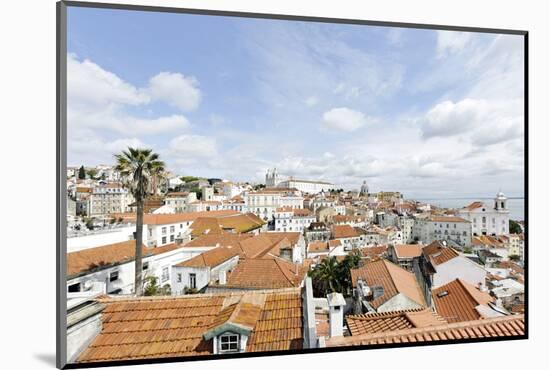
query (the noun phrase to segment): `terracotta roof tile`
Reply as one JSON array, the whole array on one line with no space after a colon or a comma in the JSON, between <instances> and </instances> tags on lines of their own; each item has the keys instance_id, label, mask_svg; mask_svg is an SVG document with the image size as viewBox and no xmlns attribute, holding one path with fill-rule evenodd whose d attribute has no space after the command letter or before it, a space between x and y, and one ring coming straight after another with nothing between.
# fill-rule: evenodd
<instances>
[{"instance_id":1,"label":"terracotta roof tile","mask_svg":"<svg viewBox=\"0 0 550 370\"><path fill-rule=\"evenodd\" d=\"M352 315L346 316L346 322L351 334L355 336L358 335L391 331L406 329L439 325L448 323L444 319L434 312L429 309L418 309L414 310L407 310L382 313L372 313L360 315Z\"/></svg>"},{"instance_id":2,"label":"terracotta roof tile","mask_svg":"<svg viewBox=\"0 0 550 370\"><path fill-rule=\"evenodd\" d=\"M133 261L135 257L135 239L123 242L117 243L91 248L73 252L67 253L67 276L71 277L101 268L128 262ZM152 248L142 247L142 256L145 257L171 251L185 246L175 243L160 247Z\"/></svg>"},{"instance_id":3,"label":"terracotta roof tile","mask_svg":"<svg viewBox=\"0 0 550 370\"><path fill-rule=\"evenodd\" d=\"M341 238L345 238L356 237L360 236L356 229L349 225L345 224L343 225L333 225L332 228L332 237L336 239Z\"/></svg>"},{"instance_id":4,"label":"terracotta roof tile","mask_svg":"<svg viewBox=\"0 0 550 370\"><path fill-rule=\"evenodd\" d=\"M164 214L144 214L144 224L151 225L158 225L193 221L200 217L224 217L228 216L239 215L240 213L236 211L228 210L221 210L217 211L213 211L195 212L186 213Z\"/></svg>"},{"instance_id":5,"label":"terracotta roof tile","mask_svg":"<svg viewBox=\"0 0 550 370\"><path fill-rule=\"evenodd\" d=\"M211 247L220 246L237 245L241 241L245 239L253 237L255 235L246 233L242 234L236 234L227 233L223 234L210 234L202 235L195 239L185 244L185 247Z\"/></svg>"},{"instance_id":6,"label":"terracotta roof tile","mask_svg":"<svg viewBox=\"0 0 550 370\"><path fill-rule=\"evenodd\" d=\"M315 241L317 242L312 242L308 244L307 249L308 252L310 253L323 252L327 252L329 251L329 247L327 242Z\"/></svg>"},{"instance_id":7,"label":"terracotta roof tile","mask_svg":"<svg viewBox=\"0 0 550 370\"><path fill-rule=\"evenodd\" d=\"M307 272L307 268L301 265L296 265L280 258L263 258L259 259L247 259L240 261L228 277L225 286L232 288L274 289L278 288L299 287Z\"/></svg>"},{"instance_id":8,"label":"terracotta roof tile","mask_svg":"<svg viewBox=\"0 0 550 370\"><path fill-rule=\"evenodd\" d=\"M522 336L525 334L524 325L524 315L515 315L488 319L446 324L421 328L416 328L355 336L330 338L326 342L327 347L362 345L407 343L414 342L423 342L437 340L449 340L474 339L496 337Z\"/></svg>"},{"instance_id":9,"label":"terracotta roof tile","mask_svg":"<svg viewBox=\"0 0 550 370\"><path fill-rule=\"evenodd\" d=\"M435 222L442 222L440 223L446 222L463 223L467 223L471 222L461 217L443 216L433 216L428 220Z\"/></svg>"},{"instance_id":10,"label":"terracotta roof tile","mask_svg":"<svg viewBox=\"0 0 550 370\"><path fill-rule=\"evenodd\" d=\"M423 245L419 244L398 244L394 246L394 249L398 258L412 258L419 257L422 253L422 251Z\"/></svg>"},{"instance_id":11,"label":"terracotta roof tile","mask_svg":"<svg viewBox=\"0 0 550 370\"><path fill-rule=\"evenodd\" d=\"M391 298L400 293L404 295L421 306L425 306L425 301L421 290L414 275L406 270L384 259L376 261L369 262L359 269L354 269L350 270L352 279L353 286L356 287L359 278L366 282L368 286L382 286L384 290L383 294L369 303L376 309Z\"/></svg>"},{"instance_id":12,"label":"terracotta roof tile","mask_svg":"<svg viewBox=\"0 0 550 370\"><path fill-rule=\"evenodd\" d=\"M475 320L483 317L475 308L480 305L485 305L495 300L487 293L479 291L476 287L460 279L456 279L444 285L432 290L432 298L437 312L449 322L457 322Z\"/></svg>"},{"instance_id":13,"label":"terracotta roof tile","mask_svg":"<svg viewBox=\"0 0 550 370\"><path fill-rule=\"evenodd\" d=\"M245 294L206 294L177 297L131 298L133 299L109 298L100 300L107 305L102 314L102 331L80 355L76 362L90 362L205 355L213 354L212 340L205 340L204 335L215 321L220 322L225 318L253 327L246 348L246 352L301 349L303 342L301 297L299 289L286 289L278 292L268 291L254 292L255 295L264 295L257 305L253 298L249 302L244 298ZM241 299L245 300L235 315L235 310L223 310L233 305L237 306Z\"/></svg>"},{"instance_id":14,"label":"terracotta roof tile","mask_svg":"<svg viewBox=\"0 0 550 370\"><path fill-rule=\"evenodd\" d=\"M444 245L439 241L435 241L430 244L422 248L422 253L427 260L431 262L433 266L439 265L459 256L458 252L452 248Z\"/></svg>"}]
</instances>

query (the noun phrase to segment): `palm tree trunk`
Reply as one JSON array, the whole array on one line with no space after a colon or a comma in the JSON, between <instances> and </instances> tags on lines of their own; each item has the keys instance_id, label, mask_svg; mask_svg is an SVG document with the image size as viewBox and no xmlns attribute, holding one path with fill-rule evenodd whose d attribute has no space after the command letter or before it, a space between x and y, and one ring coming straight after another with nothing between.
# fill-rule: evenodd
<instances>
[{"instance_id":1,"label":"palm tree trunk","mask_svg":"<svg viewBox=\"0 0 550 370\"><path fill-rule=\"evenodd\" d=\"M143 229L143 216L144 210L143 199L136 199L137 206L136 225L136 232L135 265L135 292L136 296L143 296L142 275L142 261Z\"/></svg>"}]
</instances>

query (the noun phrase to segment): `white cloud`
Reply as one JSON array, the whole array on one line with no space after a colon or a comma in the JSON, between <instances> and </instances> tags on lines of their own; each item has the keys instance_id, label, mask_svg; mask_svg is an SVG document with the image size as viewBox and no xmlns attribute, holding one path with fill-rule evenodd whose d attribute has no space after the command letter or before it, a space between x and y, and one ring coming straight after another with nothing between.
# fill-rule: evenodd
<instances>
[{"instance_id":1,"label":"white cloud","mask_svg":"<svg viewBox=\"0 0 550 370\"><path fill-rule=\"evenodd\" d=\"M324 113L323 118L322 127L332 129L349 132L354 131L370 123L374 122L373 118L368 118L361 112L344 107L334 108Z\"/></svg>"},{"instance_id":2,"label":"white cloud","mask_svg":"<svg viewBox=\"0 0 550 370\"><path fill-rule=\"evenodd\" d=\"M114 104L119 105L138 105L150 103L150 97L132 85L124 81L115 74L105 70L98 65L87 59L82 61L77 60L76 54L68 54L67 59L67 87L68 91L69 105L73 107L83 105L87 107L94 107L109 106Z\"/></svg>"},{"instance_id":3,"label":"white cloud","mask_svg":"<svg viewBox=\"0 0 550 370\"><path fill-rule=\"evenodd\" d=\"M428 111L424 118L419 119L423 138L457 136L463 138L476 145L491 145L520 138L523 134L523 122L522 103L521 99L507 100L493 100L471 99L467 98L457 102L445 101L436 105Z\"/></svg>"},{"instance_id":4,"label":"white cloud","mask_svg":"<svg viewBox=\"0 0 550 370\"><path fill-rule=\"evenodd\" d=\"M486 115L487 107L487 102L469 99L465 99L456 103L449 101L445 101L436 105L428 111L422 123L422 131L425 138L440 136L451 136L460 133L466 132L477 123Z\"/></svg>"},{"instance_id":5,"label":"white cloud","mask_svg":"<svg viewBox=\"0 0 550 370\"><path fill-rule=\"evenodd\" d=\"M177 104L181 108L196 108L200 100L200 93L194 86L194 80L185 78L179 74L161 73L151 79L151 87L144 89L140 89L125 81L115 74L102 68L97 64L89 60L80 61L74 54L68 54L67 60L68 64L67 87L68 91L68 119L69 127L107 130L128 136L133 135L148 135L187 130L190 126L187 118L180 114L157 117L141 117L129 112L129 107L138 106L147 107L153 99L164 99L170 103ZM152 111L147 109L151 116Z\"/></svg>"},{"instance_id":6,"label":"white cloud","mask_svg":"<svg viewBox=\"0 0 550 370\"><path fill-rule=\"evenodd\" d=\"M318 104L319 100L316 96L309 96L305 101L306 105L310 107L314 106Z\"/></svg>"},{"instance_id":7,"label":"white cloud","mask_svg":"<svg viewBox=\"0 0 550 370\"><path fill-rule=\"evenodd\" d=\"M191 111L196 109L199 105L201 101L201 93L198 87L198 81L193 77L187 77L179 73L161 72L150 79L149 86L147 90L152 99L164 101L173 106L183 111Z\"/></svg>"},{"instance_id":8,"label":"white cloud","mask_svg":"<svg viewBox=\"0 0 550 370\"><path fill-rule=\"evenodd\" d=\"M472 37L472 32L445 31L437 31L437 55L439 59L447 55L451 54L455 54L461 52L467 45L471 41Z\"/></svg>"},{"instance_id":9,"label":"white cloud","mask_svg":"<svg viewBox=\"0 0 550 370\"><path fill-rule=\"evenodd\" d=\"M180 135L171 140L168 145L168 149L173 156L177 159L192 160L190 159L211 157L217 155L216 141L214 138L200 135Z\"/></svg>"}]
</instances>

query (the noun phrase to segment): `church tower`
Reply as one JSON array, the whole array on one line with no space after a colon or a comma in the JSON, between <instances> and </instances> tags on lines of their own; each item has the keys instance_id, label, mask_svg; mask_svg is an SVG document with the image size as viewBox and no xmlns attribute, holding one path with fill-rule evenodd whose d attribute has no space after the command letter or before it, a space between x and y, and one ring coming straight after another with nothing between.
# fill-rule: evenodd
<instances>
[{"instance_id":1,"label":"church tower","mask_svg":"<svg viewBox=\"0 0 550 370\"><path fill-rule=\"evenodd\" d=\"M360 196L368 196L369 190L368 186L366 182L367 181L363 181L360 192Z\"/></svg>"},{"instance_id":2,"label":"church tower","mask_svg":"<svg viewBox=\"0 0 550 370\"><path fill-rule=\"evenodd\" d=\"M507 198L504 194L503 192L499 191L499 192L496 196L494 202L495 200L495 210L500 211L506 211L508 210L507 205Z\"/></svg>"},{"instance_id":3,"label":"church tower","mask_svg":"<svg viewBox=\"0 0 550 370\"><path fill-rule=\"evenodd\" d=\"M271 172L268 168L266 175L266 187L276 187L279 182L279 176L275 167Z\"/></svg>"}]
</instances>

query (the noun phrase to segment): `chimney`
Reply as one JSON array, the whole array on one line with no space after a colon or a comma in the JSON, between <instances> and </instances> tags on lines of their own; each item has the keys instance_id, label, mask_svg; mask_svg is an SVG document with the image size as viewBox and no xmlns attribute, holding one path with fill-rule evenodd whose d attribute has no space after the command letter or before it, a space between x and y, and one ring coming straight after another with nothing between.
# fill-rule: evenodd
<instances>
[{"instance_id":1,"label":"chimney","mask_svg":"<svg viewBox=\"0 0 550 370\"><path fill-rule=\"evenodd\" d=\"M344 298L342 294L338 293L331 293L327 295L327 299L329 308L329 337L339 337L343 336L343 313L344 307L346 303Z\"/></svg>"},{"instance_id":2,"label":"chimney","mask_svg":"<svg viewBox=\"0 0 550 370\"><path fill-rule=\"evenodd\" d=\"M100 294L90 294L78 293L73 296L69 293L67 304L67 362L74 362L78 357L90 344L102 330L102 312L106 306L94 299Z\"/></svg>"},{"instance_id":3,"label":"chimney","mask_svg":"<svg viewBox=\"0 0 550 370\"><path fill-rule=\"evenodd\" d=\"M226 283L226 272L225 270L221 270L219 274L219 284L221 285L225 285Z\"/></svg>"}]
</instances>

